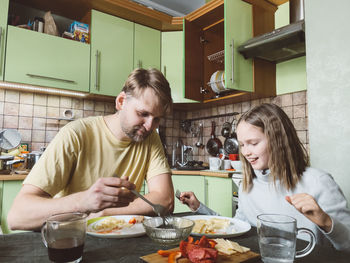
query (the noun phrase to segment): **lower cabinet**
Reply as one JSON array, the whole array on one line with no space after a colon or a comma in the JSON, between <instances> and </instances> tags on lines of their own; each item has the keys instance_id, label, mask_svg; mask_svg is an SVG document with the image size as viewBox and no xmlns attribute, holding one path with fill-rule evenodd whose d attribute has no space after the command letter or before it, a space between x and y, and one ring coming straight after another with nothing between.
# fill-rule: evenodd
<instances>
[{"instance_id":1,"label":"lower cabinet","mask_svg":"<svg viewBox=\"0 0 350 263\"><path fill-rule=\"evenodd\" d=\"M12 205L13 201L17 194L20 190L22 186L22 180L18 180L20 181L0 181L0 186L1 184L0 190L1 204L0 215L1 213L0 223L3 234L6 234L18 232L23 232L21 231L13 231L9 230L7 223L7 215Z\"/></svg>"},{"instance_id":2,"label":"lower cabinet","mask_svg":"<svg viewBox=\"0 0 350 263\"><path fill-rule=\"evenodd\" d=\"M179 190L182 192L185 191L190 191L194 192L197 198L204 204L221 215L222 216L233 217L233 203L232 199L233 189L233 182L231 178L225 178L208 176L194 175L172 175L172 179L174 187L174 191ZM176 198L175 202L175 206L174 213L190 212L190 209L185 205L184 205Z\"/></svg>"},{"instance_id":3,"label":"lower cabinet","mask_svg":"<svg viewBox=\"0 0 350 263\"><path fill-rule=\"evenodd\" d=\"M182 192L186 191L190 191L194 192L196 196L201 202L205 203L205 180L204 176L190 175L172 175L172 179L175 193L177 189ZM177 198L175 198L175 202L174 213L190 212L190 210L187 205L183 205Z\"/></svg>"}]
</instances>

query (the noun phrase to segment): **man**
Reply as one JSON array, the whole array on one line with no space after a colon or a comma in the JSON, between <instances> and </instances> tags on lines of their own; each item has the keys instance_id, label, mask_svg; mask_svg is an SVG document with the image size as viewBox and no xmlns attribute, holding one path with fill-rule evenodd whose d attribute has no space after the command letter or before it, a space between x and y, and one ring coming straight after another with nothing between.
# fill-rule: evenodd
<instances>
[{"instance_id":1,"label":"man","mask_svg":"<svg viewBox=\"0 0 350 263\"><path fill-rule=\"evenodd\" d=\"M146 196L150 201L164 205L171 212L173 208L173 188L170 173L170 169L164 154L160 139L155 130L160 120L172 105L171 92L167 81L160 71L153 69L136 69L129 76L122 91L116 98L116 113L112 115L84 118L70 123L63 127L47 148L24 182L22 188L16 198L8 215L8 225L12 229L34 230L40 228L47 217L53 214L74 211L93 213L98 216L124 214L142 214L149 215L153 214L152 208L140 199L136 199L129 190L134 189L139 190L146 178L149 192Z\"/></svg>"}]
</instances>

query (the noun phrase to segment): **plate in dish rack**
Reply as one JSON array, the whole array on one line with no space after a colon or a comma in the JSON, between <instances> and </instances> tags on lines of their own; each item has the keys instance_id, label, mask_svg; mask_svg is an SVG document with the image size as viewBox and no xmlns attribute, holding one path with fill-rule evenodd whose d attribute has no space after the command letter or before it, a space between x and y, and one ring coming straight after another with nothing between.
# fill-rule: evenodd
<instances>
[{"instance_id":1,"label":"plate in dish rack","mask_svg":"<svg viewBox=\"0 0 350 263\"><path fill-rule=\"evenodd\" d=\"M200 215L195 215L191 216L186 216L184 217L192 220L196 223L192 231L191 235L196 236L201 236L205 235L209 238L219 238L224 237L226 238L239 236L249 231L251 227L249 223L234 218L218 216Z\"/></svg>"}]
</instances>

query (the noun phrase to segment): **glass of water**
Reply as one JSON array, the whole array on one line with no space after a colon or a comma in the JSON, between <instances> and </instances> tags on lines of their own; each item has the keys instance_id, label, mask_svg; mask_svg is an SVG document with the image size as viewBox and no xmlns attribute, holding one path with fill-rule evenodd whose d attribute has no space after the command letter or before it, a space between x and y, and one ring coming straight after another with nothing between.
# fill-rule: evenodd
<instances>
[{"instance_id":1,"label":"glass of water","mask_svg":"<svg viewBox=\"0 0 350 263\"><path fill-rule=\"evenodd\" d=\"M286 215L278 214L262 214L257 216L257 230L261 257L264 263L292 263L295 258L303 257L309 254L314 248L316 240L314 233L310 230L305 228L297 228L297 222L295 218ZM310 241L306 248L296 252L296 246L297 234L304 233L310 235Z\"/></svg>"}]
</instances>

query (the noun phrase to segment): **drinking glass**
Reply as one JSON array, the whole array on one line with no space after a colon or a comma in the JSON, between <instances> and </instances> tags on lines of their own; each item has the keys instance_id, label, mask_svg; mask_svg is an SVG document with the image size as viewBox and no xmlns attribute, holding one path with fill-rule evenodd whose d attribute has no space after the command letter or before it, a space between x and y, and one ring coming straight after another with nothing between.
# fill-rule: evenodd
<instances>
[{"instance_id":1,"label":"drinking glass","mask_svg":"<svg viewBox=\"0 0 350 263\"><path fill-rule=\"evenodd\" d=\"M80 262L82 258L83 251L86 233L86 220L87 214L83 213L75 212L65 213L53 215L48 218L42 227L41 231L43 242L48 249L48 254L50 261L57 262Z\"/></svg>"},{"instance_id":2,"label":"drinking glass","mask_svg":"<svg viewBox=\"0 0 350 263\"><path fill-rule=\"evenodd\" d=\"M258 235L260 252L263 263L292 263L295 258L303 257L309 254L314 248L316 239L314 234L311 230L304 228L297 228L297 220L294 218L286 215L278 214L262 214L257 216L257 231ZM296 246L297 234L304 233L310 235L310 240L307 246L302 250L296 251Z\"/></svg>"}]
</instances>

